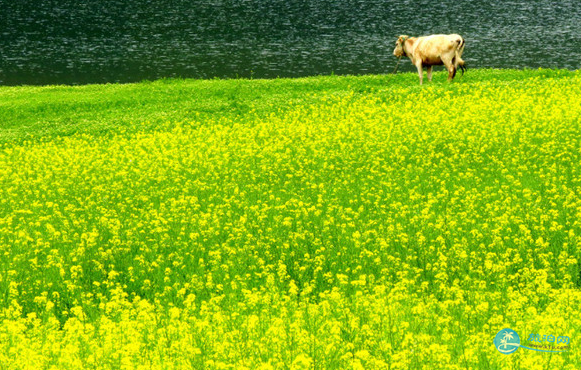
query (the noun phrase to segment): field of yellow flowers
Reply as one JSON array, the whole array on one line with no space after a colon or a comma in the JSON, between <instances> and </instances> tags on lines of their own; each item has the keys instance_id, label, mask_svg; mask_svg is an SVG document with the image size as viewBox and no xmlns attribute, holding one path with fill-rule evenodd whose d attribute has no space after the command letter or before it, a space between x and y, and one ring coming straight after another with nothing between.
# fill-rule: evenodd
<instances>
[{"instance_id":1,"label":"field of yellow flowers","mask_svg":"<svg viewBox=\"0 0 581 370\"><path fill-rule=\"evenodd\" d=\"M531 71L473 70L453 83L445 83L445 74L436 74L433 84L418 87L416 75L341 77L332 76L290 80L166 80L126 85L0 87L0 369L578 369L581 365L581 145L581 72L538 70ZM521 349L508 356L497 351L492 339L504 327L518 331L522 345L534 334L570 337L570 350L560 354Z\"/></svg>"}]
</instances>

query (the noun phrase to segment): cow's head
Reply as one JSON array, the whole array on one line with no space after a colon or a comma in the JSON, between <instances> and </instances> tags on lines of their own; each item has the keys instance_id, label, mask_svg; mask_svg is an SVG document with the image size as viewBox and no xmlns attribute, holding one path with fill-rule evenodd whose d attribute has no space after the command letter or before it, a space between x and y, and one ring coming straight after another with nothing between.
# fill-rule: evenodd
<instances>
[{"instance_id":1,"label":"cow's head","mask_svg":"<svg viewBox=\"0 0 581 370\"><path fill-rule=\"evenodd\" d=\"M398 57L402 57L405 53L404 47L405 41L410 37L406 35L400 35L397 40L395 48L393 52L394 56Z\"/></svg>"}]
</instances>

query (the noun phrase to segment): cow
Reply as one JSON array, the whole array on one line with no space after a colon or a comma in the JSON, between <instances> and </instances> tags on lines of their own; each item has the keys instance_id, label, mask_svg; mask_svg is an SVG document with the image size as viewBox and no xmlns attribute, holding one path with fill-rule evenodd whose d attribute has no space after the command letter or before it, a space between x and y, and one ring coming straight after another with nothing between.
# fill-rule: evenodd
<instances>
[{"instance_id":1,"label":"cow","mask_svg":"<svg viewBox=\"0 0 581 370\"><path fill-rule=\"evenodd\" d=\"M450 81L455 77L458 67L460 67L463 75L466 69L465 63L461 58L465 45L464 39L459 34L452 34L448 35L434 35L419 37L410 37L406 35L399 36L393 54L397 57L408 56L417 69L421 86L423 82L423 65L427 66L427 77L430 82L432 79L432 69L434 65L444 65L448 71L448 81Z\"/></svg>"}]
</instances>

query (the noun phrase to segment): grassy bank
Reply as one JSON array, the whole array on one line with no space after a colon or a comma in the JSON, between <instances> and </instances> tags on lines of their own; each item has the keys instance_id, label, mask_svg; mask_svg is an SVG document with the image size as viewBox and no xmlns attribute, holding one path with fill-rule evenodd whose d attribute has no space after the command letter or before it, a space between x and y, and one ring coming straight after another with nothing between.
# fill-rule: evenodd
<instances>
[{"instance_id":1,"label":"grassy bank","mask_svg":"<svg viewBox=\"0 0 581 370\"><path fill-rule=\"evenodd\" d=\"M575 343L580 331L581 186L581 75L577 72L546 70L522 71L474 70L448 85L443 74L435 74L435 83L419 87L416 74L269 80L168 80L125 85L0 87L0 368L124 368L291 369L524 368L579 368L581 357ZM554 354L522 350L507 356L497 351L491 340L504 327L518 331L522 345L547 344L528 341L530 334L569 336L572 351Z\"/></svg>"},{"instance_id":2,"label":"grassy bank","mask_svg":"<svg viewBox=\"0 0 581 370\"><path fill-rule=\"evenodd\" d=\"M473 85L499 88L507 84L520 84L529 79L570 80L576 73L563 70L474 70L462 77L458 76L455 84L445 85L446 75L442 73L435 74L435 82L423 88L418 85L417 75L412 73L380 76L373 75L353 77L335 76L299 79L257 80L165 80L135 84L112 84L106 85L26 87L0 87L0 142L22 141L26 139L51 138L79 133L101 136L108 134L169 129L176 123L200 121L222 117L228 119L239 119L244 116L263 117L294 109L296 105L312 106L323 103L323 99L349 94L357 96L374 96L393 103L408 100L408 96L427 90L435 95L462 93Z\"/></svg>"}]
</instances>

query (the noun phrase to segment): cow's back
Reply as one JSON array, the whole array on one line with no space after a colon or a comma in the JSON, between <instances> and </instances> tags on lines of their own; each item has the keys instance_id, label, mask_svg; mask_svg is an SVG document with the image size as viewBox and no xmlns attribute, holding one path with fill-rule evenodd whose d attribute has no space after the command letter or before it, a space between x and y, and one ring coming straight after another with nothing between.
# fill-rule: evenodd
<instances>
[{"instance_id":1,"label":"cow's back","mask_svg":"<svg viewBox=\"0 0 581 370\"><path fill-rule=\"evenodd\" d=\"M452 56L463 40L461 36L457 34L445 35L434 35L419 37L414 46L414 56L421 58L424 65L439 65L443 64L442 57Z\"/></svg>"}]
</instances>

